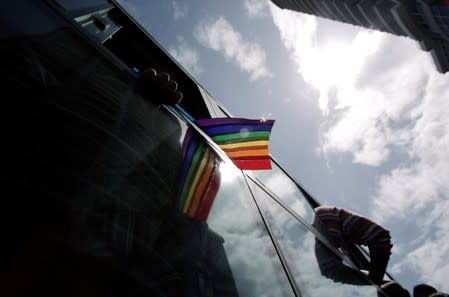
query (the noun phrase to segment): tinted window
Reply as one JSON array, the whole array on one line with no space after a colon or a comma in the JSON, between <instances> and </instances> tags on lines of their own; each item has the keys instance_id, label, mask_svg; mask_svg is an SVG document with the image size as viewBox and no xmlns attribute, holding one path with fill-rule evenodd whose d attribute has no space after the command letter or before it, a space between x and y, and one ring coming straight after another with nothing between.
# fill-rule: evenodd
<instances>
[{"instance_id":1,"label":"tinted window","mask_svg":"<svg viewBox=\"0 0 449 297\"><path fill-rule=\"evenodd\" d=\"M198 86L198 87L211 115L211 117L228 117L228 116L220 107L216 102L210 95L209 93L200 86Z\"/></svg>"},{"instance_id":2,"label":"tinted window","mask_svg":"<svg viewBox=\"0 0 449 297\"><path fill-rule=\"evenodd\" d=\"M208 225L225 239L223 245L229 260L240 296L291 296L292 292L271 241L264 226L261 221L247 187L242 179L241 172L235 168L233 164L222 164L221 170L222 174L222 186L219 191L209 217Z\"/></svg>"},{"instance_id":3,"label":"tinted window","mask_svg":"<svg viewBox=\"0 0 449 297\"><path fill-rule=\"evenodd\" d=\"M256 177L260 181L272 192L298 214L306 220L309 221L313 218L313 210L309 203L299 189L295 182L289 177L283 171L276 163L272 161L272 170L251 171L249 175Z\"/></svg>"},{"instance_id":4,"label":"tinted window","mask_svg":"<svg viewBox=\"0 0 449 297\"><path fill-rule=\"evenodd\" d=\"M6 183L1 197L8 197L2 206L6 212L2 217L7 223L1 225L7 251L1 255L2 279L8 279L0 294L6 296L259 296L292 296L292 292L276 253L241 174L233 165L224 162L183 122L163 108L152 104L152 98L143 97L134 86L134 79L116 68L72 31L64 29L37 36L0 40L0 55L5 94L13 94L8 106L7 163L3 164L2 178Z\"/></svg>"},{"instance_id":5,"label":"tinted window","mask_svg":"<svg viewBox=\"0 0 449 297\"><path fill-rule=\"evenodd\" d=\"M331 251L315 237L313 233L295 219L275 202L268 194L251 181L250 182L251 188L261 206L268 221L273 229L279 244L283 252L301 290L301 294L306 297L311 296L339 296L343 297L350 296L377 296L377 292L376 287L372 286L354 270L342 262L340 258ZM339 265L332 265L339 262Z\"/></svg>"},{"instance_id":6,"label":"tinted window","mask_svg":"<svg viewBox=\"0 0 449 297\"><path fill-rule=\"evenodd\" d=\"M81 10L86 8L102 6L102 5L106 5L110 4L109 1L105 0L56 0L57 3L66 10L68 11L75 10Z\"/></svg>"},{"instance_id":7,"label":"tinted window","mask_svg":"<svg viewBox=\"0 0 449 297\"><path fill-rule=\"evenodd\" d=\"M1 10L0 11L0 38L37 34L44 34L64 26L64 22L57 18L55 13L48 8L42 1L24 0L19 0L15 1L3 1Z\"/></svg>"}]
</instances>

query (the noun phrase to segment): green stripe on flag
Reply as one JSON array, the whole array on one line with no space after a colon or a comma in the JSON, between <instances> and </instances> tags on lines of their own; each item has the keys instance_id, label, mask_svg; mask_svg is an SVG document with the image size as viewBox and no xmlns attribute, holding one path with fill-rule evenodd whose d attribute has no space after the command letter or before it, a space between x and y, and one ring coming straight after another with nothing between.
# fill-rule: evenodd
<instances>
[{"instance_id":1,"label":"green stripe on flag","mask_svg":"<svg viewBox=\"0 0 449 297\"><path fill-rule=\"evenodd\" d=\"M259 141L264 139L268 140L269 137L271 132L269 131L255 131L253 132L249 132L247 135L243 136L242 133L236 133L228 134L213 136L212 139L217 142L225 142L229 141L233 142L236 140L242 142L254 140L256 137Z\"/></svg>"}]
</instances>

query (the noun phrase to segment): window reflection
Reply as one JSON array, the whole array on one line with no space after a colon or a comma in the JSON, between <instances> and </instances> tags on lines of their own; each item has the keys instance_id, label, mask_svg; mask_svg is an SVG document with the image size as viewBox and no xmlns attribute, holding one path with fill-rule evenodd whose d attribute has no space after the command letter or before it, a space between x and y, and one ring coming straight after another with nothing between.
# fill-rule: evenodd
<instances>
[{"instance_id":1,"label":"window reflection","mask_svg":"<svg viewBox=\"0 0 449 297\"><path fill-rule=\"evenodd\" d=\"M203 87L199 86L198 87L202 95L203 99L207 106L211 117L229 117L229 115L225 112L220 107L215 100Z\"/></svg>"},{"instance_id":2,"label":"window reflection","mask_svg":"<svg viewBox=\"0 0 449 297\"><path fill-rule=\"evenodd\" d=\"M181 152L182 165L180 169L177 187L178 189L178 207L181 212L190 217L199 221L206 221L211 208L220 185L220 172L217 165L217 156L211 147L210 147L196 135L192 128L188 129L183 142Z\"/></svg>"},{"instance_id":3,"label":"window reflection","mask_svg":"<svg viewBox=\"0 0 449 297\"><path fill-rule=\"evenodd\" d=\"M261 221L247 187L241 176L241 172L231 164L223 164L226 174L231 174L237 178L230 179L221 187L211 211L208 222L210 227L225 238L224 245L235 279L240 296L293 296L292 291L274 248L265 227Z\"/></svg>"},{"instance_id":4,"label":"window reflection","mask_svg":"<svg viewBox=\"0 0 449 297\"><path fill-rule=\"evenodd\" d=\"M296 220L273 200L269 195L250 180L250 187L264 211L266 217L274 231L279 244L283 252L301 290L301 294L306 297L313 296L339 296L343 297L350 296L377 296L377 289L361 278L357 272L348 267L346 271L340 271L340 277L345 279L358 280L353 284L343 283L339 280L332 279L327 275L323 275L322 270L326 263L317 257L327 257L329 259L337 256L321 245L316 246L316 240L314 234L303 225ZM316 247L324 248L316 254Z\"/></svg>"},{"instance_id":5,"label":"window reflection","mask_svg":"<svg viewBox=\"0 0 449 297\"><path fill-rule=\"evenodd\" d=\"M212 265L208 274L217 274L214 279L221 279L215 286L225 291L213 293L217 296L261 296L265 294L269 296L291 296L292 292L266 229L260 219L249 191L242 177L241 171L236 168L231 162L223 162L215 153L199 136L193 129L188 129L184 139L181 151L183 161L180 172L178 204L182 213L191 219L192 225L200 224L221 239L221 244L219 264L227 263L227 273L219 275L211 270L218 265ZM219 256L216 252L205 252L209 255ZM200 241L205 239L195 239Z\"/></svg>"},{"instance_id":6,"label":"window reflection","mask_svg":"<svg viewBox=\"0 0 449 297\"><path fill-rule=\"evenodd\" d=\"M285 203L297 213L307 221L311 220L313 216L313 210L308 202L297 186L283 171L276 163L272 161L272 170L250 171L250 174L258 179L283 202Z\"/></svg>"},{"instance_id":7,"label":"window reflection","mask_svg":"<svg viewBox=\"0 0 449 297\"><path fill-rule=\"evenodd\" d=\"M42 35L1 40L0 47L5 83L5 93L15 94L9 113L14 132L14 149L9 152L10 162L6 163L4 197L9 197L3 206L7 211L8 226L2 226L2 233L8 240L6 253L2 254L2 277L7 278L7 287L0 287L0 296L291 296L292 292L275 251L240 172L234 165L223 162L199 137L196 141L201 147L198 159L204 171L193 171L181 179L186 153L182 150L187 136L198 137L195 132L190 132L185 123L151 103L151 98L143 97L134 86L133 78L125 75L70 29L62 29ZM206 174L208 182L201 184L201 178L195 181L194 172ZM204 201L209 201L207 211L201 212Z\"/></svg>"}]
</instances>

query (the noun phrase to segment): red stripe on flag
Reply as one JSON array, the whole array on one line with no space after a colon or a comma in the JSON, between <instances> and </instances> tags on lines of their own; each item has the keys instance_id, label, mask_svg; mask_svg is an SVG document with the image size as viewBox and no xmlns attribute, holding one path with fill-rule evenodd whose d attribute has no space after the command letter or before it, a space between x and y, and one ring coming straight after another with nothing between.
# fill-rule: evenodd
<instances>
[{"instance_id":1,"label":"red stripe on flag","mask_svg":"<svg viewBox=\"0 0 449 297\"><path fill-rule=\"evenodd\" d=\"M272 169L271 163L270 159L262 159L256 160L258 159L250 160L246 159L242 160L235 160L233 159L234 164L240 169L243 170L265 170Z\"/></svg>"}]
</instances>

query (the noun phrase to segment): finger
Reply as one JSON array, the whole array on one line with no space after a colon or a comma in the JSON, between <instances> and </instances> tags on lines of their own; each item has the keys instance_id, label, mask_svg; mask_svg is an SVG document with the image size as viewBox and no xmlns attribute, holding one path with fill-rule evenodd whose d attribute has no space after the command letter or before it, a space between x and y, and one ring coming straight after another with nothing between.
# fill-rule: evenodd
<instances>
[{"instance_id":1,"label":"finger","mask_svg":"<svg viewBox=\"0 0 449 297\"><path fill-rule=\"evenodd\" d=\"M168 98L167 103L171 105L179 104L181 101L183 97L183 94L181 92L177 91L172 93L171 94Z\"/></svg>"},{"instance_id":2,"label":"finger","mask_svg":"<svg viewBox=\"0 0 449 297\"><path fill-rule=\"evenodd\" d=\"M183 97L183 93L178 91L177 90L174 94L175 99L176 103L174 104L178 104L182 101Z\"/></svg>"},{"instance_id":3,"label":"finger","mask_svg":"<svg viewBox=\"0 0 449 297\"><path fill-rule=\"evenodd\" d=\"M156 76L157 75L157 71L153 68L149 68L144 71L145 72L151 73L152 76Z\"/></svg>"},{"instance_id":4,"label":"finger","mask_svg":"<svg viewBox=\"0 0 449 297\"><path fill-rule=\"evenodd\" d=\"M161 82L162 83L166 83L170 81L170 76L169 74L165 72L162 72L157 74L157 80Z\"/></svg>"},{"instance_id":5,"label":"finger","mask_svg":"<svg viewBox=\"0 0 449 297\"><path fill-rule=\"evenodd\" d=\"M172 80L170 80L166 86L163 86L165 90L166 89L169 92L175 92L177 90L178 86L177 82Z\"/></svg>"},{"instance_id":6,"label":"finger","mask_svg":"<svg viewBox=\"0 0 449 297\"><path fill-rule=\"evenodd\" d=\"M141 72L140 76L143 77L147 78L148 79L156 78L157 74L156 70L152 68L147 68L149 69L146 69L142 72Z\"/></svg>"}]
</instances>

